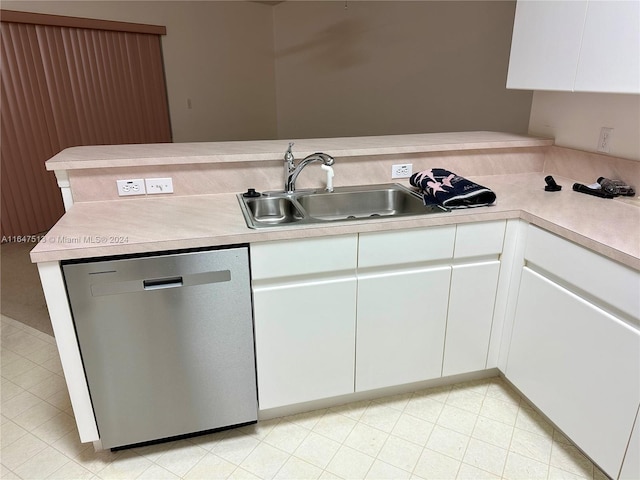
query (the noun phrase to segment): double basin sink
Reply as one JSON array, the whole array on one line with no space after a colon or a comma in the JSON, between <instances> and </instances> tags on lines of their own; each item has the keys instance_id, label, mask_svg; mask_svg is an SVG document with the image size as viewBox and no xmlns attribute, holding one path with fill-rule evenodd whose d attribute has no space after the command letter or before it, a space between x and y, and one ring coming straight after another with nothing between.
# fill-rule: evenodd
<instances>
[{"instance_id":1,"label":"double basin sink","mask_svg":"<svg viewBox=\"0 0 640 480\"><path fill-rule=\"evenodd\" d=\"M385 217L398 217L443 212L448 210L435 206L425 206L421 195L399 184L381 184L375 185L344 187L336 187L332 193L322 190L303 190L290 193L282 192L267 192L255 197L248 197L238 194L241 208L247 224L250 228L259 228L308 224L317 224L353 220L360 220Z\"/></svg>"}]
</instances>

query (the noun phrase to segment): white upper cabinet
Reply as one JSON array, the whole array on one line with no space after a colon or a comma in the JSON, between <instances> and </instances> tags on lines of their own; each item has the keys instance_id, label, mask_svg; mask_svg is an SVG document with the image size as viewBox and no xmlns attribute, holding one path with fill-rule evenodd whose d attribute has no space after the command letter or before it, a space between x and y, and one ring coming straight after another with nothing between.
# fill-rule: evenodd
<instances>
[{"instance_id":1,"label":"white upper cabinet","mask_svg":"<svg viewBox=\"0 0 640 480\"><path fill-rule=\"evenodd\" d=\"M582 32L587 9L587 1L521 1L517 1L507 81L507 88L539 90L573 90L575 77L580 50Z\"/></svg>"},{"instance_id":2,"label":"white upper cabinet","mask_svg":"<svg viewBox=\"0 0 640 480\"><path fill-rule=\"evenodd\" d=\"M507 88L541 90L629 93L640 93L640 0L609 1L599 0L573 0L551 1L519 0L516 9L507 83Z\"/></svg>"},{"instance_id":3,"label":"white upper cabinet","mask_svg":"<svg viewBox=\"0 0 640 480\"><path fill-rule=\"evenodd\" d=\"M589 1L575 84L575 91L626 93L640 93L640 0L628 0L624 1Z\"/></svg>"}]
</instances>

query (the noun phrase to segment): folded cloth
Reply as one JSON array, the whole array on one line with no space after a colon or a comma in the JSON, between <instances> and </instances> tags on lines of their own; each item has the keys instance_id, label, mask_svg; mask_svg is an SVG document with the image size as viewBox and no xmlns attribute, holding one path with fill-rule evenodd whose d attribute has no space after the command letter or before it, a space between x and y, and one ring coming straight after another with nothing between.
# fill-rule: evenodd
<instances>
[{"instance_id":1,"label":"folded cloth","mask_svg":"<svg viewBox=\"0 0 640 480\"><path fill-rule=\"evenodd\" d=\"M410 177L410 184L419 189L423 195L424 205L438 205L452 209L485 206L493 204L496 200L496 196L494 192L487 188L442 168L434 168L429 170L425 170L414 174Z\"/></svg>"}]
</instances>

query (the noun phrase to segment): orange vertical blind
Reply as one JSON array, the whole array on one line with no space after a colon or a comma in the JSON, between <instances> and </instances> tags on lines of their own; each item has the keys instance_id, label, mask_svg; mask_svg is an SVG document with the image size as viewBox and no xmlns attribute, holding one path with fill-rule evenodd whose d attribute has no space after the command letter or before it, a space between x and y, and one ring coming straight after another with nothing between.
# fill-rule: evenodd
<instances>
[{"instance_id":1,"label":"orange vertical blind","mask_svg":"<svg viewBox=\"0 0 640 480\"><path fill-rule=\"evenodd\" d=\"M53 173L45 171L44 162L66 147L82 145L171 142L171 135L160 36L155 34L31 23L6 22L4 12L0 26L1 42L1 139L2 235L7 238L43 232L52 226L64 212L61 196Z\"/></svg>"}]
</instances>

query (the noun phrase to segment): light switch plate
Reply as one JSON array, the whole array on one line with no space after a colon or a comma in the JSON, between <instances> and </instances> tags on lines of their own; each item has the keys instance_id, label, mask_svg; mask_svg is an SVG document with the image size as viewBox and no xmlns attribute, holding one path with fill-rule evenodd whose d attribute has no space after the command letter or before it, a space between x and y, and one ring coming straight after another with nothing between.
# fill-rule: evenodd
<instances>
[{"instance_id":1,"label":"light switch plate","mask_svg":"<svg viewBox=\"0 0 640 480\"><path fill-rule=\"evenodd\" d=\"M164 178L149 178L145 179L146 190L147 194L164 194L173 193L173 185L171 176Z\"/></svg>"}]
</instances>

